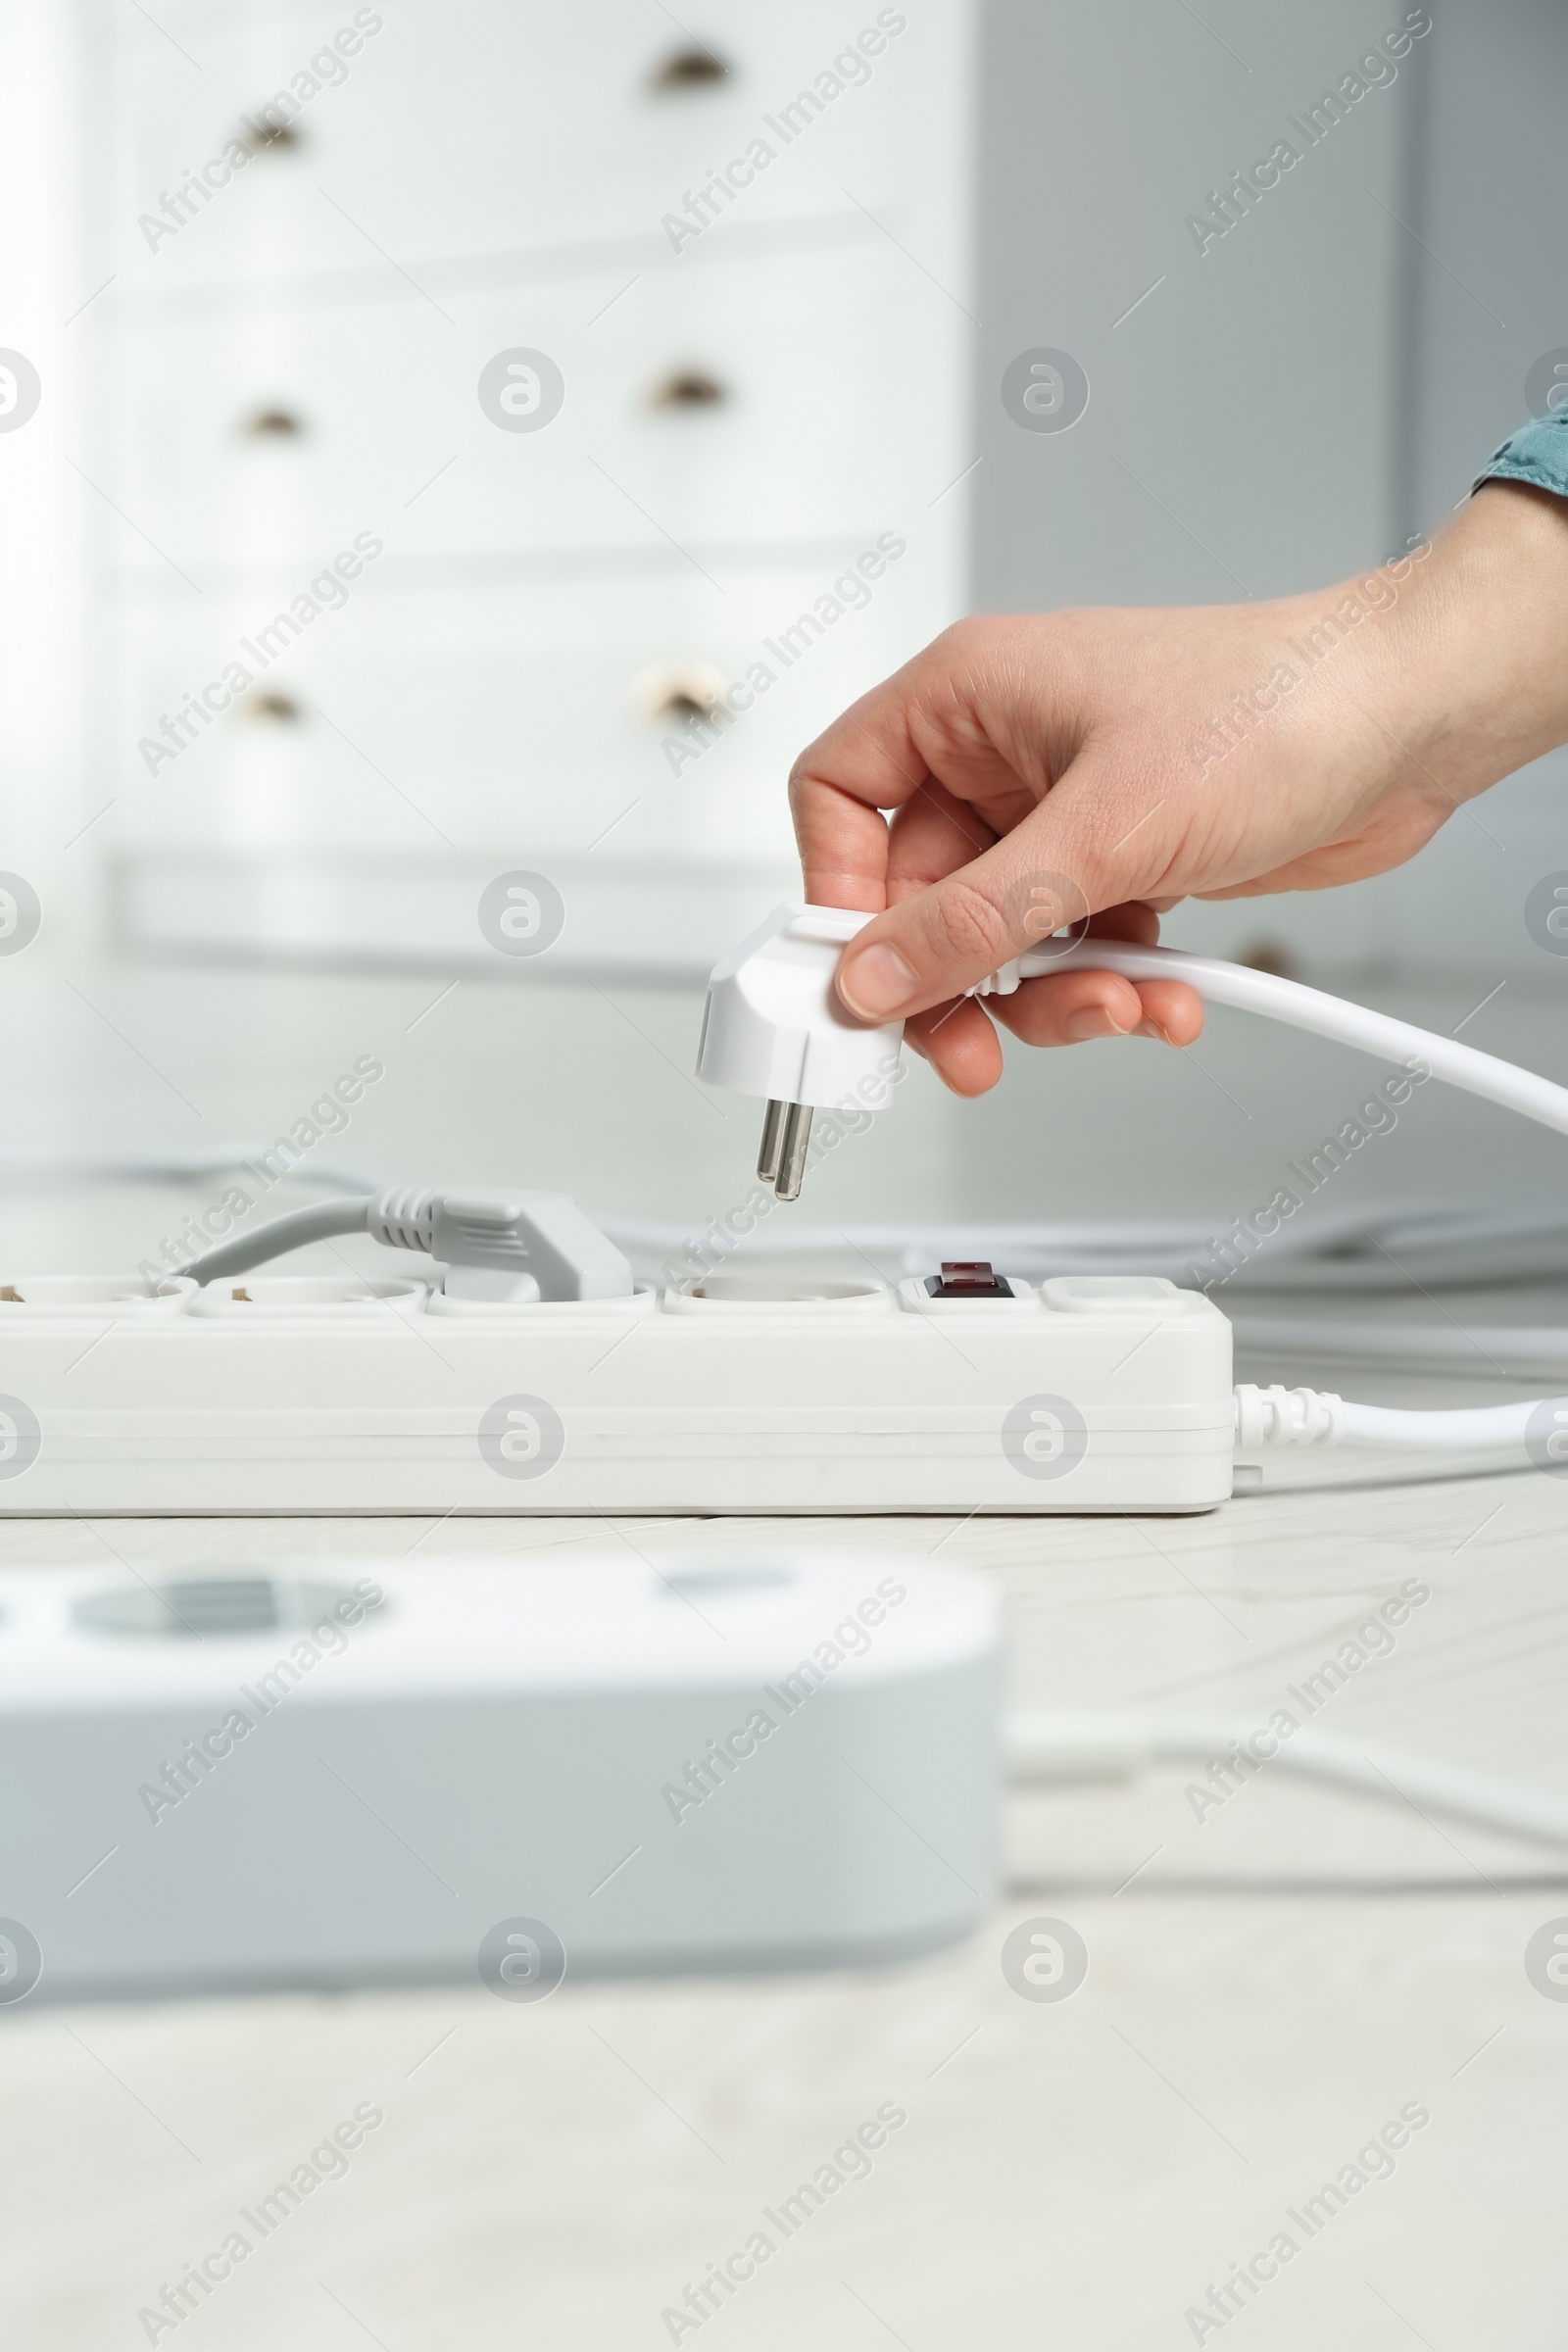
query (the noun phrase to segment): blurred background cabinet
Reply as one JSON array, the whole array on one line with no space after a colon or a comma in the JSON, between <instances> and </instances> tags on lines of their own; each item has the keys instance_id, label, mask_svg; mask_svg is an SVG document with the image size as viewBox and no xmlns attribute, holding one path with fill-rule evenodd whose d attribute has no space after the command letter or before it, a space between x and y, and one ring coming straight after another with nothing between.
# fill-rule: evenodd
<instances>
[{"instance_id":1,"label":"blurred background cabinet","mask_svg":"<svg viewBox=\"0 0 1568 2352\"><path fill-rule=\"evenodd\" d=\"M121 267L94 318L114 395L103 427L110 669L98 757L121 790L106 831L121 927L138 946L281 955L468 959L488 954L473 917L482 882L510 867L548 869L568 906L562 961L692 979L730 942L736 916L794 886L784 783L793 755L833 713L964 610L969 527L974 13L719 2L684 26L646 0L563 12L517 0L306 11L206 0L146 17L106 7L100 68ZM564 395L540 430L506 430L478 397L486 364L518 349L547 355ZM377 552L296 631L275 623L342 550L373 541ZM255 680L210 718L197 703L236 661ZM144 748L172 716L176 757ZM717 700L754 672L744 711ZM627 878L643 904L627 938Z\"/></svg>"}]
</instances>

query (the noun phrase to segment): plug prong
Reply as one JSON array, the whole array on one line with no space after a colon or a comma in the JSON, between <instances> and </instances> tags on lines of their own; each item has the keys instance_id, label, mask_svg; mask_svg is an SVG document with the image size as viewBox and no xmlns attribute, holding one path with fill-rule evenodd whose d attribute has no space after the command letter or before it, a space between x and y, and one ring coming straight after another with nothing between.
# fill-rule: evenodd
<instances>
[{"instance_id":1,"label":"plug prong","mask_svg":"<svg viewBox=\"0 0 1568 2352\"><path fill-rule=\"evenodd\" d=\"M786 1106L783 1124L776 1196L780 1201L792 1201L798 1198L802 1188L812 1117L812 1105L792 1103Z\"/></svg>"},{"instance_id":2,"label":"plug prong","mask_svg":"<svg viewBox=\"0 0 1568 2352\"><path fill-rule=\"evenodd\" d=\"M766 1104L757 1170L759 1177L767 1184L776 1184L779 1174L785 1118L789 1105L779 1100L769 1100Z\"/></svg>"}]
</instances>

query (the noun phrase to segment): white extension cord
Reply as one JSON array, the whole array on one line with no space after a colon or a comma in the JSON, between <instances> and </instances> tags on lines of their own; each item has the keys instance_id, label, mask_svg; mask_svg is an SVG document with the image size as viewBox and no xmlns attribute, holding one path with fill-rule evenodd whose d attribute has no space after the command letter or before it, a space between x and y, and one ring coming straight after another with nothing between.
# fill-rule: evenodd
<instances>
[{"instance_id":1,"label":"white extension cord","mask_svg":"<svg viewBox=\"0 0 1568 2352\"><path fill-rule=\"evenodd\" d=\"M1431 1075L1568 1136L1568 1088L1442 1035L1268 972L1181 951L1085 939L1071 945L1047 943L981 984L974 994L1010 993L1021 981L1076 968L1110 970L1135 981L1161 978L1181 979L1207 1002L1254 1012L1394 1061L1421 1061Z\"/></svg>"},{"instance_id":2,"label":"white extension cord","mask_svg":"<svg viewBox=\"0 0 1568 2352\"><path fill-rule=\"evenodd\" d=\"M1161 1763L1216 1766L1238 1783L1263 1769L1305 1778L1545 1843L1568 1847L1568 1800L1548 1790L1298 1728L1287 1739L1225 1719L1112 1714L1074 1715L1027 1713L1008 1719L1004 1734L1008 1775L1016 1786L1056 1787L1132 1783Z\"/></svg>"},{"instance_id":3,"label":"white extension cord","mask_svg":"<svg viewBox=\"0 0 1568 2352\"><path fill-rule=\"evenodd\" d=\"M1249 1451L1267 1446L1332 1445L1344 1442L1416 1449L1523 1447L1540 1434L1544 1446L1552 1440L1551 1460L1568 1466L1568 1396L1475 1408L1412 1411L1348 1403L1333 1393L1240 1384L1236 1390L1238 1445Z\"/></svg>"}]
</instances>

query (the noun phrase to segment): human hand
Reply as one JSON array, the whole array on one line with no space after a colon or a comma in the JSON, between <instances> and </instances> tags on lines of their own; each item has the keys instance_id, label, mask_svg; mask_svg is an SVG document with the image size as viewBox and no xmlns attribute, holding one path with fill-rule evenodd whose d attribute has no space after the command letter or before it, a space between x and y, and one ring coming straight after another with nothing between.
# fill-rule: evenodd
<instances>
[{"instance_id":1,"label":"human hand","mask_svg":"<svg viewBox=\"0 0 1568 2352\"><path fill-rule=\"evenodd\" d=\"M1251 607L1093 611L963 620L844 713L797 760L790 787L808 901L876 913L842 956L837 987L849 1010L869 1019L906 1018L906 1036L960 1096L985 1092L1002 1073L996 1019L1027 1043L1049 1046L1130 1033L1189 1045L1202 1026L1200 999L1180 981L1134 982L1086 968L1036 980L982 1005L962 991L1061 925L1088 920L1089 935L1152 943L1161 911L1187 896L1212 899L1328 887L1384 871L1414 855L1461 803L1568 737L1568 692L1560 653L1568 597L1568 504L1518 483L1489 482L1442 539L1342 587Z\"/></svg>"}]
</instances>

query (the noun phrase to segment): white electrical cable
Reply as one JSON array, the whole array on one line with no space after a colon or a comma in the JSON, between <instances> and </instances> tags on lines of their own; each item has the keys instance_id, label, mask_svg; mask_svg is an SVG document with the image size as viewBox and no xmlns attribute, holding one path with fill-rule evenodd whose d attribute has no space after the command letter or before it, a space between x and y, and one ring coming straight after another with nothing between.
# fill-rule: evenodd
<instances>
[{"instance_id":1,"label":"white electrical cable","mask_svg":"<svg viewBox=\"0 0 1568 2352\"><path fill-rule=\"evenodd\" d=\"M1568 1445L1568 1396L1487 1407L1413 1411L1346 1402L1343 1407L1345 1441L1397 1448L1504 1447L1519 1451L1538 1431L1562 1432L1561 1442ZM1567 1451L1562 1462L1568 1468Z\"/></svg>"},{"instance_id":2,"label":"white electrical cable","mask_svg":"<svg viewBox=\"0 0 1568 2352\"><path fill-rule=\"evenodd\" d=\"M1236 1391L1238 1447L1248 1453L1264 1447L1332 1446L1344 1443L1421 1450L1503 1449L1536 1461L1538 1467L1568 1467L1568 1395L1478 1408L1404 1410L1347 1402L1334 1393L1239 1384Z\"/></svg>"},{"instance_id":3,"label":"white electrical cable","mask_svg":"<svg viewBox=\"0 0 1568 2352\"><path fill-rule=\"evenodd\" d=\"M1134 1714L1065 1715L1025 1714L1007 1720L1004 1737L1009 1778L1020 1786L1065 1786L1131 1782L1155 1765L1173 1763L1217 1767L1240 1784L1255 1773L1277 1771L1326 1782L1490 1829L1568 1847L1568 1798L1500 1778L1338 1740L1302 1728L1284 1738L1268 1733L1275 1745L1259 1754L1260 1727L1214 1719L1157 1718Z\"/></svg>"},{"instance_id":4,"label":"white electrical cable","mask_svg":"<svg viewBox=\"0 0 1568 2352\"><path fill-rule=\"evenodd\" d=\"M1568 1396L1542 1397L1489 1407L1407 1410L1348 1402L1332 1392L1238 1384L1236 1391L1236 1446L1243 1454L1273 1447L1318 1447L1348 1444L1416 1451L1503 1451L1544 1470L1568 1469Z\"/></svg>"},{"instance_id":5,"label":"white electrical cable","mask_svg":"<svg viewBox=\"0 0 1568 2352\"><path fill-rule=\"evenodd\" d=\"M185 1263L178 1271L202 1284L244 1272L291 1251L324 1240L366 1232L374 1197L357 1197L315 1203L271 1220L259 1228L219 1245Z\"/></svg>"},{"instance_id":6,"label":"white electrical cable","mask_svg":"<svg viewBox=\"0 0 1568 2352\"><path fill-rule=\"evenodd\" d=\"M1135 980L1182 979L1206 1000L1273 1018L1396 1062L1424 1064L1431 1075L1568 1135L1568 1088L1440 1035L1273 974L1170 949L1143 948L1084 939L1059 950L1052 944L1027 954L992 984L1004 994L1024 980L1075 968L1107 968ZM1308 1390L1262 1392L1245 1385L1237 1390L1239 1441L1245 1446L1349 1442L1397 1448L1503 1447L1516 1452L1549 1430L1568 1441L1568 1398L1542 1398L1509 1405L1460 1410L1411 1412L1350 1403Z\"/></svg>"},{"instance_id":7,"label":"white electrical cable","mask_svg":"<svg viewBox=\"0 0 1568 2352\"><path fill-rule=\"evenodd\" d=\"M1568 1088L1442 1035L1267 972L1168 948L1148 948L1086 938L1070 945L1051 943L1030 952L983 985L978 993L1011 993L1019 981L1075 969L1107 969L1133 980L1178 979L1193 988L1206 1001L1257 1013L1396 1062L1419 1060L1438 1078L1568 1135Z\"/></svg>"}]
</instances>

